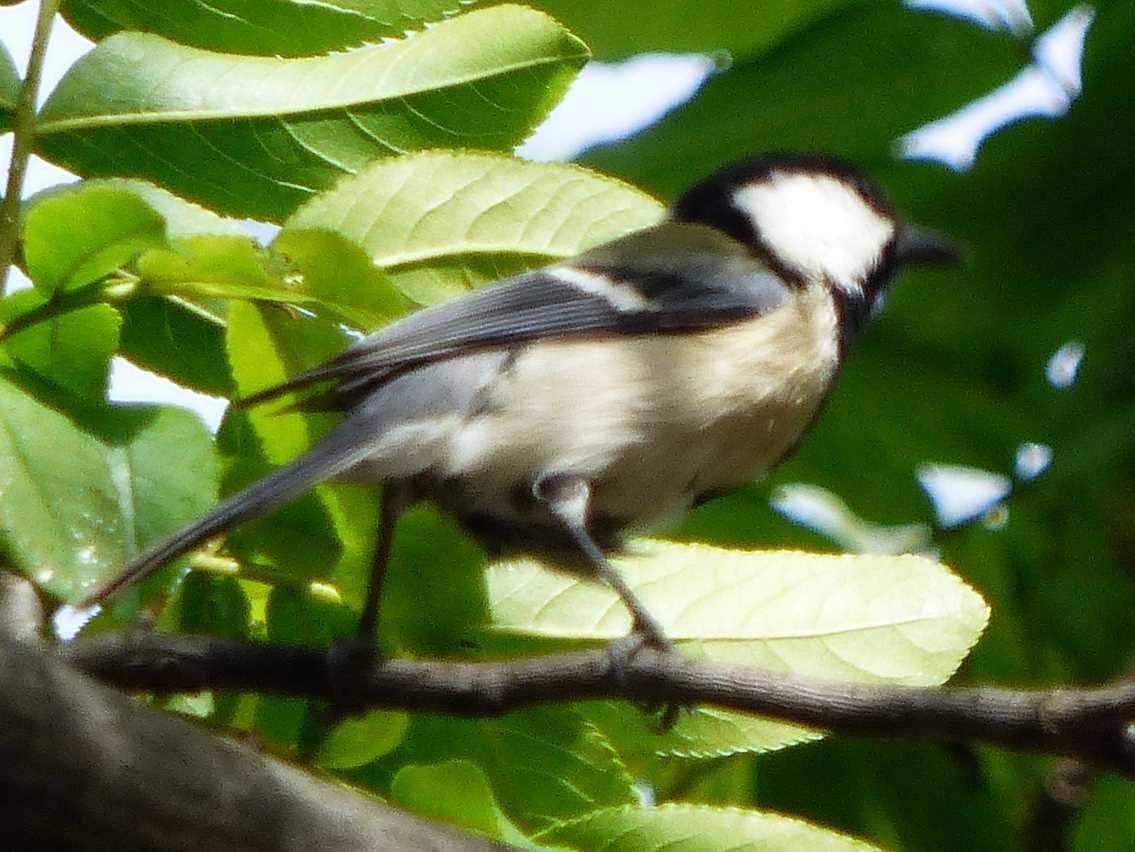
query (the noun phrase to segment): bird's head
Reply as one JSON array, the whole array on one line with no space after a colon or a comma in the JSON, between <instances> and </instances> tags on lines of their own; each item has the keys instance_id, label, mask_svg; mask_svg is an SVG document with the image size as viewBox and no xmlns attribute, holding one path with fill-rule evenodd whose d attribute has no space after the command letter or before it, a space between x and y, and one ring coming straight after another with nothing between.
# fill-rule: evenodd
<instances>
[{"instance_id":1,"label":"bird's head","mask_svg":"<svg viewBox=\"0 0 1135 852\"><path fill-rule=\"evenodd\" d=\"M946 239L902 220L879 189L845 162L828 156L801 154L772 154L727 165L682 195L673 207L675 219L714 226L751 248L790 284L825 284L839 296L871 304L899 266L917 263L947 263L959 259L958 249Z\"/></svg>"}]
</instances>

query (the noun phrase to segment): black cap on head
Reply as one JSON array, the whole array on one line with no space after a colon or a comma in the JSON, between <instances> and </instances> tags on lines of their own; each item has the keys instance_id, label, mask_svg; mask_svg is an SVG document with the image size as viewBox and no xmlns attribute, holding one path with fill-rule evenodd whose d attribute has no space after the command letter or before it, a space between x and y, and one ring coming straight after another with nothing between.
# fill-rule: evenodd
<instances>
[{"instance_id":1,"label":"black cap on head","mask_svg":"<svg viewBox=\"0 0 1135 852\"><path fill-rule=\"evenodd\" d=\"M882 235L876 262L868 267L869 272L861 282L864 290L875 291L885 284L899 265L955 262L961 257L957 247L942 236L901 221L881 189L850 164L836 157L821 154L777 152L754 157L727 165L694 186L675 201L672 207L674 219L715 227L752 249L787 281L802 283L801 264L792 262L791 256L801 257L801 246L786 238L796 235L807 245L814 245L817 252L829 251L840 244L821 249L827 239L839 239L840 225L844 236L857 236L860 232L837 214L828 220L824 216L832 208L820 199L816 217L808 213L801 214L800 230L772 228L780 233L772 235L756 223L753 212L737 201L745 188L766 183L774 185L786 175L827 177L852 191L872 214L862 220L868 231ZM811 226L820 230L815 243L808 243L807 231ZM863 239L863 250L871 252L871 236ZM893 223L890 229L874 227L876 222ZM817 202L816 196L798 196L798 200ZM774 214L774 222L787 221Z\"/></svg>"}]
</instances>

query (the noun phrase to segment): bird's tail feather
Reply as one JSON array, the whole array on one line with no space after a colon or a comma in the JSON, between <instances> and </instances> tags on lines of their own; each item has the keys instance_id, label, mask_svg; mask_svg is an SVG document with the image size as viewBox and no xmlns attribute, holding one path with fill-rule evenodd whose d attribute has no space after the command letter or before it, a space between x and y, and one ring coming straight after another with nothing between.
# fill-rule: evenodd
<instances>
[{"instance_id":1,"label":"bird's tail feather","mask_svg":"<svg viewBox=\"0 0 1135 852\"><path fill-rule=\"evenodd\" d=\"M125 587L144 578L171 560L185 554L207 540L246 521L262 516L301 495L318 483L343 473L367 456L367 448L357 440L358 436L348 423L344 423L306 453L287 465L269 474L238 493L222 501L211 511L187 525L132 560L117 575L102 583L76 605L82 608L98 603Z\"/></svg>"}]
</instances>

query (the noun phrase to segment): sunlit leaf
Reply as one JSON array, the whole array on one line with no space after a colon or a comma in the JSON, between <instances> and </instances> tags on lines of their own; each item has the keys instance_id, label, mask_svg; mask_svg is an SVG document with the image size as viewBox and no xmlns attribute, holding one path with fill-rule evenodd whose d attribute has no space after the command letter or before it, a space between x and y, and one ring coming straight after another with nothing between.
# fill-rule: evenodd
<instances>
[{"instance_id":1,"label":"sunlit leaf","mask_svg":"<svg viewBox=\"0 0 1135 852\"><path fill-rule=\"evenodd\" d=\"M156 285L155 290L164 291L183 283L227 285L237 292L242 288L271 288L274 282L265 268L265 259L262 250L249 236L203 235L182 237L174 248L148 251L138 258L134 268L143 281Z\"/></svg>"},{"instance_id":2,"label":"sunlit leaf","mask_svg":"<svg viewBox=\"0 0 1135 852\"><path fill-rule=\"evenodd\" d=\"M59 289L80 287L115 271L144 249L165 246L165 223L160 215L134 193L113 187L80 185L76 190L67 190L40 197L27 212L22 236L24 254L29 275L36 286L47 294Z\"/></svg>"},{"instance_id":3,"label":"sunlit leaf","mask_svg":"<svg viewBox=\"0 0 1135 852\"><path fill-rule=\"evenodd\" d=\"M533 10L507 5L463 14L401 40L346 53L290 60L211 53L143 33L123 33L110 37L74 65L43 106L36 140L43 155L85 176L113 174L143 176L224 212L280 220L312 194L379 157L432 146L464 146L508 149L522 140L543 117L588 55L585 46L550 18Z\"/></svg>"},{"instance_id":4,"label":"sunlit leaf","mask_svg":"<svg viewBox=\"0 0 1135 852\"><path fill-rule=\"evenodd\" d=\"M574 166L526 162L508 156L482 153L431 151L379 162L313 199L290 217L289 228L328 227L359 243L405 293L420 303L430 303L491 280L562 257L659 221L664 210L656 200L620 182Z\"/></svg>"},{"instance_id":5,"label":"sunlit leaf","mask_svg":"<svg viewBox=\"0 0 1135 852\"><path fill-rule=\"evenodd\" d=\"M428 21L438 20L462 7L462 0L321 0L318 4L301 0L213 0L206 4L189 0L165 0L159 5L107 0L68 0L62 5L63 14L74 28L95 42L121 30L149 31L181 43L224 52L287 56L319 54L389 37L398 37Z\"/></svg>"},{"instance_id":6,"label":"sunlit leaf","mask_svg":"<svg viewBox=\"0 0 1135 852\"><path fill-rule=\"evenodd\" d=\"M397 318L406 312L410 305L384 273L374 265L361 247L333 231L320 229L287 229L282 230L270 247L273 258L283 266L282 275L294 276L301 291L313 298L326 309L332 309L358 329L370 331Z\"/></svg>"},{"instance_id":7,"label":"sunlit leaf","mask_svg":"<svg viewBox=\"0 0 1135 852\"><path fill-rule=\"evenodd\" d=\"M631 848L645 852L660 852L664 849L679 852L713 852L724 849L758 852L795 852L805 849L810 852L865 851L878 848L863 841L783 815L701 805L669 804L651 808L639 807L606 808L553 827L535 838L570 844L581 849L612 848Z\"/></svg>"},{"instance_id":8,"label":"sunlit leaf","mask_svg":"<svg viewBox=\"0 0 1135 852\"><path fill-rule=\"evenodd\" d=\"M338 353L346 345L346 336L332 324L293 317L278 308L233 302L229 309L227 348L237 386L243 396L277 383ZM295 413L279 414L264 408L254 408L247 412L261 440L266 457L271 463L280 464L289 461L309 446L328 425L327 418Z\"/></svg>"},{"instance_id":9,"label":"sunlit leaf","mask_svg":"<svg viewBox=\"0 0 1135 852\"><path fill-rule=\"evenodd\" d=\"M952 673L985 627L989 612L979 595L943 566L919 556L841 556L771 551L745 551L653 541L637 541L628 556L617 558L614 563L666 630L687 652L745 661L771 671L914 685L934 685ZM602 584L543 569L535 561L497 562L488 571L493 630L553 638L612 640L628 633L631 618L612 590Z\"/></svg>"},{"instance_id":10,"label":"sunlit leaf","mask_svg":"<svg viewBox=\"0 0 1135 852\"><path fill-rule=\"evenodd\" d=\"M772 551L748 552L644 540L614 564L682 652L695 657L740 663L775 672L875 683L938 685L953 673L983 631L990 612L981 597L941 565L915 556L838 556ZM532 561L494 563L487 573L492 633L558 640L610 641L630 631L630 616L613 591L604 585L545 570ZM647 719L611 717L612 710L596 706L594 717L626 748L701 756L780 747L815 736L807 730L716 710L700 710L683 715L670 733L645 741Z\"/></svg>"},{"instance_id":11,"label":"sunlit leaf","mask_svg":"<svg viewBox=\"0 0 1135 852\"><path fill-rule=\"evenodd\" d=\"M577 705L578 712L597 725L632 768L646 772L663 762L659 758L715 759L737 754L768 752L820 739L824 736L823 732L790 724L706 706L681 708L675 726L659 733L659 715L621 702L587 702Z\"/></svg>"},{"instance_id":12,"label":"sunlit leaf","mask_svg":"<svg viewBox=\"0 0 1135 852\"><path fill-rule=\"evenodd\" d=\"M224 298L293 305L308 308L358 327L374 322L374 313L367 308L370 294L379 287L353 289L351 285L360 283L361 272L333 292L345 302L333 302L312 292L303 275L288 267L279 256L268 252L247 236L202 234L180 238L168 249L149 250L138 257L132 270L141 280L141 292L174 297L199 305L215 303ZM381 274L367 262L374 279L381 280ZM362 302L357 309L353 302Z\"/></svg>"},{"instance_id":13,"label":"sunlit leaf","mask_svg":"<svg viewBox=\"0 0 1135 852\"><path fill-rule=\"evenodd\" d=\"M247 236L240 223L236 220L223 217L206 208L182 198L155 184L143 180L113 177L89 179L75 185L69 185L64 191L81 188L98 187L127 192L137 196L164 219L167 238L174 239L208 234L213 235ZM54 191L46 190L45 195Z\"/></svg>"}]
</instances>

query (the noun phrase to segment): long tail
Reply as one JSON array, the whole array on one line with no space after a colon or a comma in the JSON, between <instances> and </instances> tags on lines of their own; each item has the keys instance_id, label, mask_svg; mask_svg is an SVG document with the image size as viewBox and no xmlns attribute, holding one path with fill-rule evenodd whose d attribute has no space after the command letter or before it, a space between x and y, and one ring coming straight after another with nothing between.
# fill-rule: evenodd
<instances>
[{"instance_id":1,"label":"long tail","mask_svg":"<svg viewBox=\"0 0 1135 852\"><path fill-rule=\"evenodd\" d=\"M218 504L212 511L192 522L132 560L120 573L101 584L76 605L82 608L98 603L125 587L147 576L169 561L186 553L207 540L246 521L264 515L301 495L319 483L342 473L367 456L367 447L352 424L344 423L307 452L289 464L275 471Z\"/></svg>"}]
</instances>

